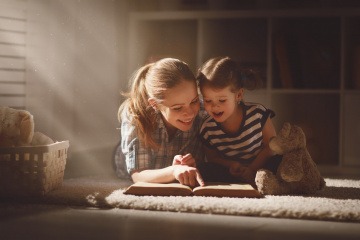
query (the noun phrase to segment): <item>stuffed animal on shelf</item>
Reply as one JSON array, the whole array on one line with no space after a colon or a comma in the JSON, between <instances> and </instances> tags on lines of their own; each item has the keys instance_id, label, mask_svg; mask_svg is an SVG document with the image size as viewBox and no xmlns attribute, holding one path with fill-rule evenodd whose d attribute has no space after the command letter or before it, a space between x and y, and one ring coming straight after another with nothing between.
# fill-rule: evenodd
<instances>
[{"instance_id":1,"label":"stuffed animal on shelf","mask_svg":"<svg viewBox=\"0 0 360 240\"><path fill-rule=\"evenodd\" d=\"M269 145L270 149L276 154L283 155L282 160L275 175L270 170L261 169L257 171L255 181L259 192L265 195L284 195L307 194L311 194L324 188L326 183L317 168L316 164L312 159L306 147L306 138L302 129L296 125L292 125L289 123L285 123L277 136L270 140Z\"/></svg>"},{"instance_id":2,"label":"stuffed animal on shelf","mask_svg":"<svg viewBox=\"0 0 360 240\"><path fill-rule=\"evenodd\" d=\"M10 147L27 146L44 145L52 143L54 141L42 133L38 132L34 132L34 120L33 115L29 112L25 110L20 110L2 106L0 106L0 147Z\"/></svg>"}]
</instances>

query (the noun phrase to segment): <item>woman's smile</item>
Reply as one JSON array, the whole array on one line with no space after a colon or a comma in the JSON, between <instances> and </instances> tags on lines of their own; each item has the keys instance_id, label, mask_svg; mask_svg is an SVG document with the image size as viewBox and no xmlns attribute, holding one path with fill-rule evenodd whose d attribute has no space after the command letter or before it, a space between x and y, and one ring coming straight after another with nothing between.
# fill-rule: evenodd
<instances>
[{"instance_id":1,"label":"woman's smile","mask_svg":"<svg viewBox=\"0 0 360 240\"><path fill-rule=\"evenodd\" d=\"M192 119L181 120L179 119L178 121L183 124L187 126L191 125L189 126L191 126L194 119L195 118L190 118Z\"/></svg>"}]
</instances>

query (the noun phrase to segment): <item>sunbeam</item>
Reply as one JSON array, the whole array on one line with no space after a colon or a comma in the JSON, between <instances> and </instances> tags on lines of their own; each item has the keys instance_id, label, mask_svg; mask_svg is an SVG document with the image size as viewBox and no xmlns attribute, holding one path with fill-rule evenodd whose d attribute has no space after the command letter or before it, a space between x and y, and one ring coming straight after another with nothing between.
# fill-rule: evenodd
<instances>
[{"instance_id":1,"label":"sunbeam","mask_svg":"<svg viewBox=\"0 0 360 240\"><path fill-rule=\"evenodd\" d=\"M119 92L121 84L120 69L118 65L120 42L116 25L116 2L112 1L59 1L29 0L28 19L27 76L27 106L34 115L36 126L50 136L57 140L70 140L69 157L69 168L75 163L79 167L102 172L109 168L112 149L118 138L116 113L119 102Z\"/></svg>"}]
</instances>

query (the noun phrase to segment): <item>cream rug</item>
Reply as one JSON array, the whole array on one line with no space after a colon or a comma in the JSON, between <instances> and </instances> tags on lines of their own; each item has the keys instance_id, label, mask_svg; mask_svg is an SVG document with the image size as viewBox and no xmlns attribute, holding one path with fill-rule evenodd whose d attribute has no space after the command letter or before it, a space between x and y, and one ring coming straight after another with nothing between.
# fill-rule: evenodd
<instances>
[{"instance_id":1,"label":"cream rug","mask_svg":"<svg viewBox=\"0 0 360 240\"><path fill-rule=\"evenodd\" d=\"M131 183L114 178L93 177L89 178L82 178L68 179L64 180L62 187L48 193L44 198L22 199L22 201L33 201L42 203L72 205L88 207L111 208L136 209L158 211L185 212L212 214L267 217L320 220L339 221L360 222L360 180L326 178L327 187L323 190L314 195L308 196L266 196L260 199L248 198L232 198L198 197L193 196L187 197L166 197L144 196L142 197L123 194L123 189L127 187Z\"/></svg>"}]
</instances>

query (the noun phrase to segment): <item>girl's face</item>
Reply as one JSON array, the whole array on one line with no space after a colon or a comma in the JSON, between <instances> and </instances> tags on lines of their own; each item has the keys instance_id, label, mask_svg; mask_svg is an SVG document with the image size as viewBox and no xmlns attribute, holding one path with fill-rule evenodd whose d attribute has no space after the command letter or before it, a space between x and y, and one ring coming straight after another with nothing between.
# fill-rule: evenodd
<instances>
[{"instance_id":1,"label":"girl's face","mask_svg":"<svg viewBox=\"0 0 360 240\"><path fill-rule=\"evenodd\" d=\"M222 89L215 89L208 87L204 86L202 89L202 93L204 100L204 105L205 109L208 113L210 115L214 118L214 120L220 123L224 122L232 116L238 108L238 103L242 98L243 92L243 88L233 93L230 86Z\"/></svg>"},{"instance_id":2,"label":"girl's face","mask_svg":"<svg viewBox=\"0 0 360 240\"><path fill-rule=\"evenodd\" d=\"M181 81L181 83L175 87L166 91L164 100L161 104L157 104L158 109L161 113L168 131L170 132L174 131L178 129L182 131L187 131L191 128L195 118L198 113L200 106L199 98L195 82L189 81Z\"/></svg>"}]
</instances>

